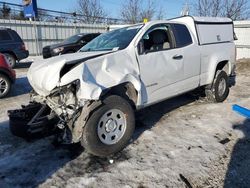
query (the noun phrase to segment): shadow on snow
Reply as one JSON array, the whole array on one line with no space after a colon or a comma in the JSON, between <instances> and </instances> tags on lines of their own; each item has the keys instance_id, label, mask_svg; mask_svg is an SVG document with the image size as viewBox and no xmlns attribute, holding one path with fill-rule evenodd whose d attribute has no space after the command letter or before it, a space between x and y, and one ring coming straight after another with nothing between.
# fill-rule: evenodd
<instances>
[{"instance_id":1,"label":"shadow on snow","mask_svg":"<svg viewBox=\"0 0 250 188\"><path fill-rule=\"evenodd\" d=\"M13 187L17 186L26 187L36 187L47 180L60 169L63 168L64 172L63 176L60 181L64 181L66 183L69 178L83 176L85 174L93 174L106 171L109 169L110 165L108 158L100 158L86 154L80 146L62 146L56 147L52 145L53 137L49 137L38 140L34 140L31 142L27 142L22 139L15 137L9 132L8 121L0 123L0 131L3 136L0 137L0 187ZM186 94L149 107L136 113L137 125L134 135L133 141L137 140L143 132L153 127L161 118L165 114L184 105L194 102L198 99L195 95ZM130 158L129 153L125 150L111 157L117 162L126 160Z\"/></svg>"},{"instance_id":2,"label":"shadow on snow","mask_svg":"<svg viewBox=\"0 0 250 188\"><path fill-rule=\"evenodd\" d=\"M241 188L245 188L249 187L250 183L250 172L249 174L250 166L250 120L245 120L242 124L236 125L233 126L234 129L238 129L244 133L244 137L238 140L238 141L235 145L232 152L231 157L230 163L229 163L227 172L225 177L224 188L236 188L234 187Z\"/></svg>"}]
</instances>

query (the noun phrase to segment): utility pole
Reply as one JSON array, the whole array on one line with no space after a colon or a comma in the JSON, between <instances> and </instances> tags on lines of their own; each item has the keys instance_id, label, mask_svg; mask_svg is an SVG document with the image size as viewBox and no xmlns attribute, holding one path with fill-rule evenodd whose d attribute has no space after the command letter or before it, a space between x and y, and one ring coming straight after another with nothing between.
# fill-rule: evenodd
<instances>
[{"instance_id":1,"label":"utility pole","mask_svg":"<svg viewBox=\"0 0 250 188\"><path fill-rule=\"evenodd\" d=\"M189 15L190 10L189 1L187 0L186 1L181 12L181 16L185 16Z\"/></svg>"}]
</instances>

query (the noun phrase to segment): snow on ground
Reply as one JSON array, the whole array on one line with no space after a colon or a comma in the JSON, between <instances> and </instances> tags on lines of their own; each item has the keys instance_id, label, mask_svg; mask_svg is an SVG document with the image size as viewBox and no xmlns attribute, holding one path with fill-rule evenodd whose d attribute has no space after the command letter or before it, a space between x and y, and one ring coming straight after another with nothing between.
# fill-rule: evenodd
<instances>
[{"instance_id":1,"label":"snow on ground","mask_svg":"<svg viewBox=\"0 0 250 188\"><path fill-rule=\"evenodd\" d=\"M27 104L29 97L28 93L30 89L26 76L27 67L31 64L27 61L23 63L16 69L18 78L10 97L0 100L0 187L39 187L43 188L52 187L150 187L248 187L250 183L250 122L231 111L232 104L236 103L250 108L250 79L249 75L250 67L250 61L243 60L238 62L238 69L237 86L233 87L227 101L221 104L209 104L204 97L199 99L193 92L158 104L141 111L136 114L138 121L133 140L125 150L108 159L91 156L77 147L62 146L56 147L51 144L53 137L30 141L26 141L11 135L8 128L7 110L16 108L23 104Z\"/></svg>"}]
</instances>

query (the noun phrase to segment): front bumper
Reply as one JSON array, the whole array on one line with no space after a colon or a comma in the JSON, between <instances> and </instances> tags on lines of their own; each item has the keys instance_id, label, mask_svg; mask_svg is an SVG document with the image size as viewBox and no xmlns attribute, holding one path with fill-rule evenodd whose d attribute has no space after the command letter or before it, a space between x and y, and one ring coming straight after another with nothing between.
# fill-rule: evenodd
<instances>
[{"instance_id":1,"label":"front bumper","mask_svg":"<svg viewBox=\"0 0 250 188\"><path fill-rule=\"evenodd\" d=\"M28 57L29 55L29 51L27 50L22 50L17 52L16 51L16 56L18 61L19 61Z\"/></svg>"},{"instance_id":2,"label":"front bumper","mask_svg":"<svg viewBox=\"0 0 250 188\"><path fill-rule=\"evenodd\" d=\"M59 121L59 120L51 111L46 105L38 103L30 103L29 105L23 106L20 109L8 111L9 121L9 127L12 134L19 137L26 138L38 138L51 135L55 131L57 127L56 126Z\"/></svg>"}]
</instances>

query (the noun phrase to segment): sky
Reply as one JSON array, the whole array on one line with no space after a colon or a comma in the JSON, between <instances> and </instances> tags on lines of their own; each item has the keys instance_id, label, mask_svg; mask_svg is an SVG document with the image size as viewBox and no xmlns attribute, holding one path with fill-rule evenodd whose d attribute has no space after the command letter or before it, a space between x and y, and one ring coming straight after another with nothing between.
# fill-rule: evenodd
<instances>
[{"instance_id":1,"label":"sky","mask_svg":"<svg viewBox=\"0 0 250 188\"><path fill-rule=\"evenodd\" d=\"M73 12L76 8L77 0L37 0L38 6L40 8L48 9L67 12ZM164 18L170 18L179 16L182 9L184 5L187 0L155 0L158 7L162 7L163 10L165 14ZM120 18L120 12L121 6L124 2L124 0L100 0L101 4L108 14L109 17L118 18ZM18 4L22 4L22 0L2 0L0 1Z\"/></svg>"}]
</instances>

